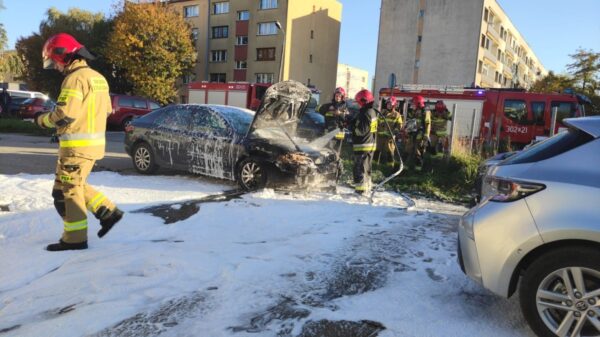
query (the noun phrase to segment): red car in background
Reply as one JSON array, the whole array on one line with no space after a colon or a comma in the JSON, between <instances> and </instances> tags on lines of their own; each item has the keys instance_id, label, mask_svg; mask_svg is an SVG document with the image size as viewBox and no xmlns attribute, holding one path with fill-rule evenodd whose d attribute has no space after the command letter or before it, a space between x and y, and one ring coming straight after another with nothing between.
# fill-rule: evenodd
<instances>
[{"instance_id":1,"label":"red car in background","mask_svg":"<svg viewBox=\"0 0 600 337\"><path fill-rule=\"evenodd\" d=\"M42 111L51 111L55 108L55 103L52 99L36 98L29 98L24 100L20 106L19 111L19 115L21 119L33 119L36 113Z\"/></svg>"},{"instance_id":2,"label":"red car in background","mask_svg":"<svg viewBox=\"0 0 600 337\"><path fill-rule=\"evenodd\" d=\"M107 121L108 125L118 127L122 129L135 117L144 115L156 109L160 108L160 105L154 101L146 98L119 94L111 94L112 112L108 117Z\"/></svg>"}]
</instances>

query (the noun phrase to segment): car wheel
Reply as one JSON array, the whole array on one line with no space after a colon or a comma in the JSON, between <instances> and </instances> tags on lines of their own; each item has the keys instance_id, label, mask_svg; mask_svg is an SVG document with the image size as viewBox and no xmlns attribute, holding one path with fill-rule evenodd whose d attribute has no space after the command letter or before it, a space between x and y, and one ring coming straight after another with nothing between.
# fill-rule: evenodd
<instances>
[{"instance_id":1,"label":"car wheel","mask_svg":"<svg viewBox=\"0 0 600 337\"><path fill-rule=\"evenodd\" d=\"M540 336L600 336L600 250L587 247L576 248L563 248L544 255L534 261L526 271L521 281L520 296L520 301L524 316L534 331Z\"/></svg>"},{"instance_id":2,"label":"car wheel","mask_svg":"<svg viewBox=\"0 0 600 337\"><path fill-rule=\"evenodd\" d=\"M158 168L153 152L149 145L146 143L139 143L134 147L133 154L132 158L135 169L140 173L145 174L150 174L156 171Z\"/></svg>"},{"instance_id":3,"label":"car wheel","mask_svg":"<svg viewBox=\"0 0 600 337\"><path fill-rule=\"evenodd\" d=\"M266 186L267 178L267 173L263 165L257 161L251 158L247 158L240 162L238 166L238 170L237 174L238 182L242 189L249 191L258 189L262 188Z\"/></svg>"}]
</instances>

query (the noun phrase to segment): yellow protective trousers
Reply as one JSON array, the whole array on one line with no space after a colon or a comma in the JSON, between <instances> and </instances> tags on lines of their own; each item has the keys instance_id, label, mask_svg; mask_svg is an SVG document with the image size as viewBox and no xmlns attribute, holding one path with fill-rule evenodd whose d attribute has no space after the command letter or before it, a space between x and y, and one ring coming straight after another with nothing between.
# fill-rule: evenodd
<instances>
[{"instance_id":1,"label":"yellow protective trousers","mask_svg":"<svg viewBox=\"0 0 600 337\"><path fill-rule=\"evenodd\" d=\"M87 183L87 179L93 167L96 160L79 157L61 157L57 160L56 177L52 193L56 210L63 219L64 229L62 240L67 243L78 243L87 241L87 229L88 225L87 216L87 209L99 217L97 211L103 206L108 210L114 210L115 206L104 194L96 190Z\"/></svg>"}]
</instances>

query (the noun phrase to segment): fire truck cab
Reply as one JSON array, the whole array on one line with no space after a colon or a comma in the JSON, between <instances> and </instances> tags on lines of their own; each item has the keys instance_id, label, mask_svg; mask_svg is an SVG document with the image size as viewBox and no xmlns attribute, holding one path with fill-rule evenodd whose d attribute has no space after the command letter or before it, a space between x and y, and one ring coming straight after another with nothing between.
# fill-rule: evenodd
<instances>
[{"instance_id":1,"label":"fire truck cab","mask_svg":"<svg viewBox=\"0 0 600 337\"><path fill-rule=\"evenodd\" d=\"M408 105L414 97L421 96L425 98L427 107L433 112L436 101L442 100L451 112L456 104L454 114L454 137L469 137L498 142L509 139L511 143L517 146L523 146L533 141L550 135L553 108L557 109L555 132L559 131L565 126L561 123L564 118L579 117L585 115L576 95L564 94L549 94L531 93L518 89L474 89L458 87L439 86L402 85L393 89L385 88L380 90L379 94L382 101L394 95L400 103L399 109L405 113L405 119Z\"/></svg>"}]
</instances>

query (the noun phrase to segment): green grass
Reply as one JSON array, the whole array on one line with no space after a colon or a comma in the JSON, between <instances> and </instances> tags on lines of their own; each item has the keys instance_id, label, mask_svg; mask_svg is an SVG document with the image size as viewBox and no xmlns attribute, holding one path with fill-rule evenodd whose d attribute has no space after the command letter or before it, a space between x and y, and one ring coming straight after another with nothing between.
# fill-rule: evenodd
<instances>
[{"instance_id":1,"label":"green grass","mask_svg":"<svg viewBox=\"0 0 600 337\"><path fill-rule=\"evenodd\" d=\"M408 194L428 197L448 202L463 204L469 204L473 198L474 185L478 167L481 161L480 157L461 154L453 156L446 162L441 154L427 158L427 168L423 169L418 167L411 170L406 163L404 169L401 174L393 179L385 185L385 189ZM375 185L398 170L394 167L390 164L378 164L374 161L372 169L372 180ZM344 166L344 173L341 181L348 183L352 183L352 152L350 146L345 146L342 155Z\"/></svg>"},{"instance_id":2,"label":"green grass","mask_svg":"<svg viewBox=\"0 0 600 337\"><path fill-rule=\"evenodd\" d=\"M19 133L24 134L35 135L48 136L53 134L54 130L52 129L43 129L33 123L28 121L24 121L20 119L12 118L8 118L2 117L0 120L0 133Z\"/></svg>"}]
</instances>

